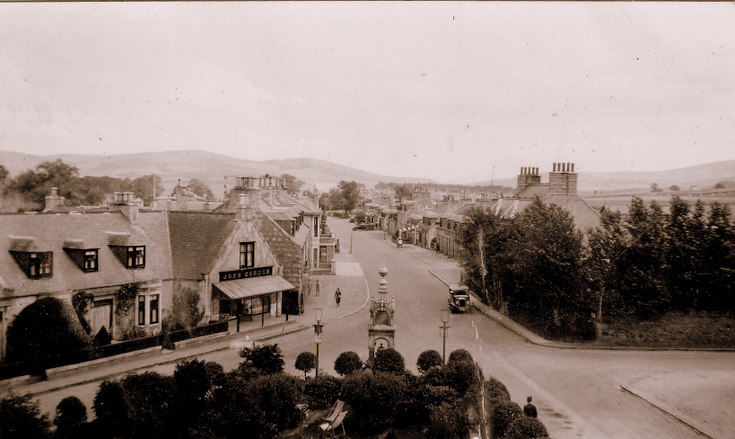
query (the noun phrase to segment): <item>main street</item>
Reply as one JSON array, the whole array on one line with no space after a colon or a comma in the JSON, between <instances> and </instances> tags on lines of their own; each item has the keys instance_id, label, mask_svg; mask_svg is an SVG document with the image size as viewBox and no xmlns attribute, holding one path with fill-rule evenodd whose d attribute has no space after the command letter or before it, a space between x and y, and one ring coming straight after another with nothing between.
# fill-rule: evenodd
<instances>
[{"instance_id":1,"label":"main street","mask_svg":"<svg viewBox=\"0 0 735 439\"><path fill-rule=\"evenodd\" d=\"M700 433L656 408L644 400L622 390L620 386L674 374L711 377L732 369L734 354L721 352L625 351L562 349L535 345L475 310L468 314L450 314L447 353L459 348L467 349L481 366L486 377L494 376L506 384L514 401L523 406L527 395L533 395L541 419L554 438L691 438L704 437ZM388 267L388 295L396 298L396 348L405 358L407 367L416 372L416 361L422 350L433 349L441 352L440 313L446 306L447 288L429 269L449 282L457 282L459 273L456 263L430 251L410 246L397 248L382 231L352 231L348 221L330 218L330 226L340 239L342 254L349 252L363 270L354 270L354 279L343 276L332 277L346 283L342 289L355 297L343 297L343 303L364 303L364 298L363 273L371 296L376 294L379 279L378 270L383 263ZM340 315L333 301L325 301L332 319L327 319L320 348L320 370L333 375L334 360L343 351L356 351L364 361L368 355L367 325L369 312L367 306L350 315ZM287 372L300 375L293 365L299 352L315 350L313 331L307 330L272 339L283 351ZM90 383L41 395L42 407L48 412L65 395L78 395L91 411L91 401L98 383ZM707 396L693 390L690 403L681 410L695 411L703 404L695 415L710 411L714 420L726 418L732 409L707 403ZM203 354L200 359L219 362L227 369L235 368L241 360L234 349ZM707 431L711 437L727 437L729 426L712 422ZM166 364L152 368L162 373L173 373L174 364ZM322 293L331 297L332 291L323 288ZM679 381L666 385L683 385Z\"/></svg>"}]
</instances>

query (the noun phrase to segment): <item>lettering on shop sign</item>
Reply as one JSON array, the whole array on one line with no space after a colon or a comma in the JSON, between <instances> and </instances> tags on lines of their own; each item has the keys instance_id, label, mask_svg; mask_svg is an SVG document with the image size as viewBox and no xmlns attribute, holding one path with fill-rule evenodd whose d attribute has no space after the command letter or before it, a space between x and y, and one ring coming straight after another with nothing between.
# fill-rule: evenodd
<instances>
[{"instance_id":1,"label":"lettering on shop sign","mask_svg":"<svg viewBox=\"0 0 735 439\"><path fill-rule=\"evenodd\" d=\"M219 272L219 280L220 282L224 281L255 277L272 275L273 267L269 266L270 267L261 267L244 269L221 272Z\"/></svg>"}]
</instances>

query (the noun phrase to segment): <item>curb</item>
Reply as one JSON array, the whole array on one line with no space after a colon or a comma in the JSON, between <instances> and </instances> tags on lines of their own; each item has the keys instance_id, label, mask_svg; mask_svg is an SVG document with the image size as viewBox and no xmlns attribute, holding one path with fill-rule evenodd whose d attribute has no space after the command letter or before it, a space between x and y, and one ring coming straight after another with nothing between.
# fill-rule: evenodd
<instances>
[{"instance_id":1,"label":"curb","mask_svg":"<svg viewBox=\"0 0 735 439\"><path fill-rule=\"evenodd\" d=\"M337 317L337 319L340 319L348 317L360 311L366 307L369 301L370 297L370 293L369 286L367 280L368 279L364 279L366 292L366 296L365 300L361 306L354 310L346 314Z\"/></svg>"},{"instance_id":2,"label":"curb","mask_svg":"<svg viewBox=\"0 0 735 439\"><path fill-rule=\"evenodd\" d=\"M680 423L687 426L700 435L707 438L711 439L715 439L715 438L705 433L693 425L661 407L642 396L637 393L624 385L620 385L620 389L638 398L663 413L669 416Z\"/></svg>"}]
</instances>

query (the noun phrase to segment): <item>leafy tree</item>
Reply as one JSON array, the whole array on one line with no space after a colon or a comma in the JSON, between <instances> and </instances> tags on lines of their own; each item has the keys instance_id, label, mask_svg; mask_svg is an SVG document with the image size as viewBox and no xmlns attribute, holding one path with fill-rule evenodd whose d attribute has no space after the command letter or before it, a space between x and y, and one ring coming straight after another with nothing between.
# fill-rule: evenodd
<instances>
[{"instance_id":1,"label":"leafy tree","mask_svg":"<svg viewBox=\"0 0 735 439\"><path fill-rule=\"evenodd\" d=\"M175 429L180 431L183 436L187 428L196 427L199 423L201 414L204 410L206 400L206 396L211 387L210 377L208 373L205 361L194 360L179 362L176 366L173 376L176 389L176 394L174 407L175 413L175 417L180 420L174 424Z\"/></svg>"},{"instance_id":2,"label":"leafy tree","mask_svg":"<svg viewBox=\"0 0 735 439\"><path fill-rule=\"evenodd\" d=\"M680 187L676 185L673 185L669 187L669 190L677 192L680 191Z\"/></svg>"},{"instance_id":3,"label":"leafy tree","mask_svg":"<svg viewBox=\"0 0 735 439\"><path fill-rule=\"evenodd\" d=\"M397 199L399 203L406 199L411 199L412 195L412 189L411 185L407 184L403 184L395 186L394 195L396 199Z\"/></svg>"},{"instance_id":4,"label":"leafy tree","mask_svg":"<svg viewBox=\"0 0 735 439\"><path fill-rule=\"evenodd\" d=\"M9 175L9 172L6 167L1 164L0 165L0 184L3 184Z\"/></svg>"},{"instance_id":5,"label":"leafy tree","mask_svg":"<svg viewBox=\"0 0 735 439\"><path fill-rule=\"evenodd\" d=\"M424 350L419 356L417 362L417 367L420 373L425 373L432 368L442 365L442 358L440 353L435 350Z\"/></svg>"},{"instance_id":6,"label":"leafy tree","mask_svg":"<svg viewBox=\"0 0 735 439\"><path fill-rule=\"evenodd\" d=\"M298 194L301 188L305 183L294 176L288 173L284 173L279 177L286 180L286 189L289 194Z\"/></svg>"},{"instance_id":7,"label":"leafy tree","mask_svg":"<svg viewBox=\"0 0 735 439\"><path fill-rule=\"evenodd\" d=\"M357 206L360 201L361 197L359 188L358 184L354 181L345 181L343 180L339 182L338 187L342 202L342 208L345 212L353 210Z\"/></svg>"},{"instance_id":8,"label":"leafy tree","mask_svg":"<svg viewBox=\"0 0 735 439\"><path fill-rule=\"evenodd\" d=\"M0 436L4 439L12 439L43 438L48 437L50 425L46 416L41 413L37 402L31 400L30 395L18 396L11 392L3 396L0 400Z\"/></svg>"},{"instance_id":9,"label":"leafy tree","mask_svg":"<svg viewBox=\"0 0 735 439\"><path fill-rule=\"evenodd\" d=\"M366 433L378 433L393 424L399 402L403 401L407 391L407 387L405 375L381 372L369 373L364 371L351 374L344 378L342 385L341 396L344 401L352 407L345 421L348 429L360 431Z\"/></svg>"},{"instance_id":10,"label":"leafy tree","mask_svg":"<svg viewBox=\"0 0 735 439\"><path fill-rule=\"evenodd\" d=\"M7 339L8 347L8 360L22 362L28 367L30 372L39 374L48 368L89 359L93 349L91 341L83 329L71 307L57 298L46 297L36 301L25 308L17 315L8 331Z\"/></svg>"},{"instance_id":11,"label":"leafy tree","mask_svg":"<svg viewBox=\"0 0 735 439\"><path fill-rule=\"evenodd\" d=\"M243 348L240 352L240 356L246 360L242 362L240 368L253 368L266 375L279 373L283 371L284 367L283 357L280 349L277 344L265 344L260 346L248 347Z\"/></svg>"},{"instance_id":12,"label":"leafy tree","mask_svg":"<svg viewBox=\"0 0 735 439\"><path fill-rule=\"evenodd\" d=\"M108 380L104 380L100 385L94 398L93 404L93 408L96 418L94 422L98 428L98 431L105 433L105 437L115 437L126 436L129 431L130 408L123 387L120 382Z\"/></svg>"},{"instance_id":13,"label":"leafy tree","mask_svg":"<svg viewBox=\"0 0 735 439\"><path fill-rule=\"evenodd\" d=\"M621 280L623 276L621 258L628 249L630 239L625 229L621 213L617 211L611 211L602 209L599 226L588 231L588 243L585 256L584 271L586 277L590 283L590 287L598 292L597 303L597 318L602 320L602 316L617 315L626 312L620 293L621 285Z\"/></svg>"},{"instance_id":14,"label":"leafy tree","mask_svg":"<svg viewBox=\"0 0 735 439\"><path fill-rule=\"evenodd\" d=\"M343 376L362 370L363 363L358 354L352 351L348 351L340 354L335 361L334 366L335 371L339 374Z\"/></svg>"},{"instance_id":15,"label":"leafy tree","mask_svg":"<svg viewBox=\"0 0 735 439\"><path fill-rule=\"evenodd\" d=\"M512 421L507 428L504 438L507 439L522 439L535 438L540 439L549 437L548 432L543 423L536 418L522 416Z\"/></svg>"},{"instance_id":16,"label":"leafy tree","mask_svg":"<svg viewBox=\"0 0 735 439\"><path fill-rule=\"evenodd\" d=\"M515 219L516 233L509 245L509 251L512 256L509 267L512 275L513 289L509 299L509 310L511 315L523 321L543 321L545 333L553 337L582 336L594 336L594 328L590 326L572 324L580 320L584 322L590 318L591 302L583 287L581 266L582 234L575 229L573 219L567 211L553 204L545 205L537 198Z\"/></svg>"},{"instance_id":17,"label":"leafy tree","mask_svg":"<svg viewBox=\"0 0 735 439\"><path fill-rule=\"evenodd\" d=\"M176 285L174 291L172 302L172 313L167 317L164 325L166 330L171 331L184 330L189 330L197 325L204 315L204 311L199 309L199 305L200 297L198 292L192 288Z\"/></svg>"},{"instance_id":18,"label":"leafy tree","mask_svg":"<svg viewBox=\"0 0 735 439\"><path fill-rule=\"evenodd\" d=\"M56 428L55 436L59 438L74 438L84 436L82 431L87 421L87 411L85 406L80 399L74 396L69 396L60 401L56 408L56 415L54 421Z\"/></svg>"},{"instance_id":19,"label":"leafy tree","mask_svg":"<svg viewBox=\"0 0 735 439\"><path fill-rule=\"evenodd\" d=\"M282 374L274 374L266 376L260 377L250 384L252 386L251 393L256 399L259 409L266 414L271 421L275 424L278 431L295 427L303 420L304 414L298 407L303 393L303 382L299 379L290 375Z\"/></svg>"},{"instance_id":20,"label":"leafy tree","mask_svg":"<svg viewBox=\"0 0 735 439\"><path fill-rule=\"evenodd\" d=\"M129 409L131 431L134 437L164 437L174 426L174 415L173 408L176 402L176 387L174 378L154 372L145 372L141 373L128 375L121 381Z\"/></svg>"},{"instance_id":21,"label":"leafy tree","mask_svg":"<svg viewBox=\"0 0 735 439\"><path fill-rule=\"evenodd\" d=\"M701 309L710 310L722 310L731 311L735 310L735 229L732 224L730 206L717 202L711 204L707 222L707 229L704 252L705 257L703 270L706 274L702 276L704 283L699 305Z\"/></svg>"},{"instance_id":22,"label":"leafy tree","mask_svg":"<svg viewBox=\"0 0 735 439\"><path fill-rule=\"evenodd\" d=\"M304 372L304 378L306 379L308 372L316 367L316 357L314 353L306 351L299 354L296 359L295 364L295 368Z\"/></svg>"},{"instance_id":23,"label":"leafy tree","mask_svg":"<svg viewBox=\"0 0 735 439\"><path fill-rule=\"evenodd\" d=\"M376 350L374 357L373 366L375 371L394 373L402 373L405 369L405 362L403 357L399 352L392 348L385 348Z\"/></svg>"},{"instance_id":24,"label":"leafy tree","mask_svg":"<svg viewBox=\"0 0 735 439\"><path fill-rule=\"evenodd\" d=\"M78 197L72 192L78 178L79 169L74 166L66 164L62 160L58 159L54 161L45 161L36 166L35 170L28 170L22 173L10 181L6 188L7 192L14 192L19 194L28 201L42 205L45 203L45 196L50 194L51 187L57 187L59 191L59 195L68 199L74 203L78 201Z\"/></svg>"},{"instance_id":25,"label":"leafy tree","mask_svg":"<svg viewBox=\"0 0 735 439\"><path fill-rule=\"evenodd\" d=\"M197 178L193 178L189 180L188 188L192 193L201 197L207 200L214 200L215 197L209 186L204 181Z\"/></svg>"},{"instance_id":26,"label":"leafy tree","mask_svg":"<svg viewBox=\"0 0 735 439\"><path fill-rule=\"evenodd\" d=\"M141 198L146 204L150 204L153 200L153 194L163 194L164 190L160 176L155 174L149 174L136 178L131 181L126 179L124 182L124 190L134 192L135 196ZM154 183L155 185L155 192L154 189Z\"/></svg>"},{"instance_id":27,"label":"leafy tree","mask_svg":"<svg viewBox=\"0 0 735 439\"><path fill-rule=\"evenodd\" d=\"M459 399L444 401L437 406L430 407L430 415L429 432L431 437L445 439L467 437L470 425L466 408L458 403Z\"/></svg>"}]
</instances>

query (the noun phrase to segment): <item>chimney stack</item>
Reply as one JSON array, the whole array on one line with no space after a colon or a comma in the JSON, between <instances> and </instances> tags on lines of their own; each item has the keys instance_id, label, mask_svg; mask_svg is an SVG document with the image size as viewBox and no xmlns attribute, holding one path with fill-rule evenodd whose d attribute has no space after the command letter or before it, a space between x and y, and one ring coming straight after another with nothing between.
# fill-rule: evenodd
<instances>
[{"instance_id":1,"label":"chimney stack","mask_svg":"<svg viewBox=\"0 0 735 439\"><path fill-rule=\"evenodd\" d=\"M540 183L540 177L538 174L538 167L521 167L520 172L517 179L517 186L518 192L528 186L534 185Z\"/></svg>"},{"instance_id":2,"label":"chimney stack","mask_svg":"<svg viewBox=\"0 0 735 439\"><path fill-rule=\"evenodd\" d=\"M58 187L51 187L51 193L45 197L45 205L44 212L54 211L59 207L63 207L65 198L58 195Z\"/></svg>"},{"instance_id":3,"label":"chimney stack","mask_svg":"<svg viewBox=\"0 0 735 439\"><path fill-rule=\"evenodd\" d=\"M133 192L115 192L114 197L113 206L118 210L129 220L131 224L136 224L138 219L139 207L135 200Z\"/></svg>"},{"instance_id":4,"label":"chimney stack","mask_svg":"<svg viewBox=\"0 0 735 439\"><path fill-rule=\"evenodd\" d=\"M574 172L574 163L569 162L565 163L553 163L553 170L549 175L549 181L550 193L553 194L569 195L577 193L577 173Z\"/></svg>"}]
</instances>

